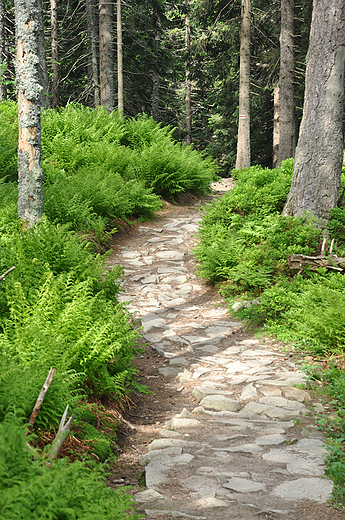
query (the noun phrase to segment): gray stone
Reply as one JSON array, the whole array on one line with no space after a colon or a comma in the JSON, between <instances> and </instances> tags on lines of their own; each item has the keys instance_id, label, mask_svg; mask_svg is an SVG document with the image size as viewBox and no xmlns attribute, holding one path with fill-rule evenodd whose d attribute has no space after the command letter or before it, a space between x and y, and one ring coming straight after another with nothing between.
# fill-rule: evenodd
<instances>
[{"instance_id":1,"label":"gray stone","mask_svg":"<svg viewBox=\"0 0 345 520\"><path fill-rule=\"evenodd\" d=\"M179 370L178 368L168 367L164 367L162 368L158 368L158 373L165 377L172 377L176 376L179 372Z\"/></svg>"},{"instance_id":2,"label":"gray stone","mask_svg":"<svg viewBox=\"0 0 345 520\"><path fill-rule=\"evenodd\" d=\"M220 411L224 410L229 411L235 411L238 406L238 402L223 395L213 395L204 397L200 403L204 408L213 409Z\"/></svg>"},{"instance_id":3,"label":"gray stone","mask_svg":"<svg viewBox=\"0 0 345 520\"><path fill-rule=\"evenodd\" d=\"M223 485L226 489L230 489L240 493L249 493L261 491L266 491L265 484L257 482L236 477L232 477L227 483Z\"/></svg>"},{"instance_id":4,"label":"gray stone","mask_svg":"<svg viewBox=\"0 0 345 520\"><path fill-rule=\"evenodd\" d=\"M150 488L154 488L155 486L159 486L166 483L171 482L167 474L167 467L157 460L153 459L145 468L145 478L146 486Z\"/></svg>"},{"instance_id":5,"label":"gray stone","mask_svg":"<svg viewBox=\"0 0 345 520\"><path fill-rule=\"evenodd\" d=\"M170 359L170 365L178 365L189 366L190 363L189 362L186 358L182 357L177 357L179 358L174 358Z\"/></svg>"},{"instance_id":6,"label":"gray stone","mask_svg":"<svg viewBox=\"0 0 345 520\"><path fill-rule=\"evenodd\" d=\"M181 266L182 267L172 267L168 266L170 267L160 267L157 269L157 273L160 274L166 274L173 273L182 274L187 271L187 269Z\"/></svg>"},{"instance_id":7,"label":"gray stone","mask_svg":"<svg viewBox=\"0 0 345 520\"><path fill-rule=\"evenodd\" d=\"M202 496L213 495L216 493L219 487L217 481L210 478L206 478L200 475L194 475L183 479L182 484L184 488L197 493Z\"/></svg>"},{"instance_id":8,"label":"gray stone","mask_svg":"<svg viewBox=\"0 0 345 520\"><path fill-rule=\"evenodd\" d=\"M164 498L162 494L153 489L147 489L147 490L137 493L134 495L135 499L138 503L144 503L153 501L158 499L162 499Z\"/></svg>"},{"instance_id":9,"label":"gray stone","mask_svg":"<svg viewBox=\"0 0 345 520\"><path fill-rule=\"evenodd\" d=\"M181 228L189 232L196 232L198 230L198 226L194 224L187 224L180 227L183 227Z\"/></svg>"},{"instance_id":10,"label":"gray stone","mask_svg":"<svg viewBox=\"0 0 345 520\"><path fill-rule=\"evenodd\" d=\"M300 459L296 459L291 461L287 464L287 471L291 474L299 474L311 476L320 476L324 474L324 465L319 463L320 461Z\"/></svg>"},{"instance_id":11,"label":"gray stone","mask_svg":"<svg viewBox=\"0 0 345 520\"><path fill-rule=\"evenodd\" d=\"M157 284L157 275L154 274L154 275L149 276L142 279L141 280L142 283L145 284Z\"/></svg>"},{"instance_id":12,"label":"gray stone","mask_svg":"<svg viewBox=\"0 0 345 520\"><path fill-rule=\"evenodd\" d=\"M122 253L122 255L124 258L133 259L141 256L141 253L138 251L127 251L129 252Z\"/></svg>"},{"instance_id":13,"label":"gray stone","mask_svg":"<svg viewBox=\"0 0 345 520\"><path fill-rule=\"evenodd\" d=\"M181 284L187 281L187 276L185 275L173 275L175 276L169 275L171 276L164 277L164 283L170 284L172 283Z\"/></svg>"},{"instance_id":14,"label":"gray stone","mask_svg":"<svg viewBox=\"0 0 345 520\"><path fill-rule=\"evenodd\" d=\"M243 363L239 361L233 361L227 365L227 374L234 374L238 373L243 372L251 368L251 365L247 364L248 363Z\"/></svg>"},{"instance_id":15,"label":"gray stone","mask_svg":"<svg viewBox=\"0 0 345 520\"><path fill-rule=\"evenodd\" d=\"M272 356L277 355L277 354L270 351L262 350L246 350L242 352L240 356L242 357L249 358L259 358L263 356Z\"/></svg>"},{"instance_id":16,"label":"gray stone","mask_svg":"<svg viewBox=\"0 0 345 520\"><path fill-rule=\"evenodd\" d=\"M184 369L182 373L181 371L178 375L178 379L180 383L182 383L191 379L192 375L191 372L185 369Z\"/></svg>"},{"instance_id":17,"label":"gray stone","mask_svg":"<svg viewBox=\"0 0 345 520\"><path fill-rule=\"evenodd\" d=\"M245 340L241 340L243 341L239 342L239 345L243 345L249 347L247 346L256 345L260 342L257 340L251 339L247 339Z\"/></svg>"},{"instance_id":18,"label":"gray stone","mask_svg":"<svg viewBox=\"0 0 345 520\"><path fill-rule=\"evenodd\" d=\"M293 387L282 387L282 390L286 399L293 400L295 400L301 403L311 401L311 399L310 394L306 391L305 390Z\"/></svg>"},{"instance_id":19,"label":"gray stone","mask_svg":"<svg viewBox=\"0 0 345 520\"><path fill-rule=\"evenodd\" d=\"M153 333L149 334L144 334L143 338L150 342L156 343L162 340L162 334L160 333Z\"/></svg>"},{"instance_id":20,"label":"gray stone","mask_svg":"<svg viewBox=\"0 0 345 520\"><path fill-rule=\"evenodd\" d=\"M324 406L320 403L314 403L313 406L314 410L318 413L320 413L324 412Z\"/></svg>"},{"instance_id":21,"label":"gray stone","mask_svg":"<svg viewBox=\"0 0 345 520\"><path fill-rule=\"evenodd\" d=\"M307 410L305 406L301 403L297 401L292 401L284 398L282 397L268 396L266 397L260 398L260 403L272 406L285 408L285 409L298 412L299 413L303 412L307 412Z\"/></svg>"},{"instance_id":22,"label":"gray stone","mask_svg":"<svg viewBox=\"0 0 345 520\"><path fill-rule=\"evenodd\" d=\"M211 369L203 367L199 367L194 371L193 378L193 379L197 379L203 375L211 371L209 370Z\"/></svg>"},{"instance_id":23,"label":"gray stone","mask_svg":"<svg viewBox=\"0 0 345 520\"><path fill-rule=\"evenodd\" d=\"M178 432L170 430L161 430L159 433L160 436L164 438L178 438L183 439L184 437L184 435Z\"/></svg>"},{"instance_id":24,"label":"gray stone","mask_svg":"<svg viewBox=\"0 0 345 520\"><path fill-rule=\"evenodd\" d=\"M168 457L177 456L182 454L182 447L177 446L173 446L160 450L154 450L147 452L149 453L139 455L139 456L138 460L140 465L145 466L152 460L155 458L158 460L161 459L165 459Z\"/></svg>"},{"instance_id":25,"label":"gray stone","mask_svg":"<svg viewBox=\"0 0 345 520\"><path fill-rule=\"evenodd\" d=\"M196 501L196 505L200 507L205 509L210 508L229 507L231 505L226 502L222 500L218 499L214 497L206 497Z\"/></svg>"},{"instance_id":26,"label":"gray stone","mask_svg":"<svg viewBox=\"0 0 345 520\"><path fill-rule=\"evenodd\" d=\"M272 493L286 500L296 500L300 499L307 500L313 500L320 503L325 503L330 499L333 488L333 483L329 480L317 478L301 478L296 480L285 482L275 488Z\"/></svg>"},{"instance_id":27,"label":"gray stone","mask_svg":"<svg viewBox=\"0 0 345 520\"><path fill-rule=\"evenodd\" d=\"M256 444L250 443L246 444L227 448L223 451L231 452L240 453L249 453L255 455L261 452L262 448Z\"/></svg>"},{"instance_id":28,"label":"gray stone","mask_svg":"<svg viewBox=\"0 0 345 520\"><path fill-rule=\"evenodd\" d=\"M200 400L209 395L223 395L228 396L233 394L233 392L229 390L219 390L219 388L216 388L208 386L203 386L201 387L197 387L193 389L192 395L198 400Z\"/></svg>"},{"instance_id":29,"label":"gray stone","mask_svg":"<svg viewBox=\"0 0 345 520\"><path fill-rule=\"evenodd\" d=\"M230 327L211 326L206 329L205 328L205 332L209 338L213 339L214 338L222 338L231 333L232 328Z\"/></svg>"},{"instance_id":30,"label":"gray stone","mask_svg":"<svg viewBox=\"0 0 345 520\"><path fill-rule=\"evenodd\" d=\"M281 395L281 389L274 386L261 385L261 383L258 389L264 396L275 396L280 397Z\"/></svg>"},{"instance_id":31,"label":"gray stone","mask_svg":"<svg viewBox=\"0 0 345 520\"><path fill-rule=\"evenodd\" d=\"M193 344L198 343L202 343L206 341L209 341L209 338L204 336L197 336L183 335L182 337L187 341Z\"/></svg>"},{"instance_id":32,"label":"gray stone","mask_svg":"<svg viewBox=\"0 0 345 520\"><path fill-rule=\"evenodd\" d=\"M197 426L201 423L196 419L186 418L174 417L167 423L167 427L171 429L172 430L178 430L182 428L188 428Z\"/></svg>"},{"instance_id":33,"label":"gray stone","mask_svg":"<svg viewBox=\"0 0 345 520\"><path fill-rule=\"evenodd\" d=\"M242 351L241 347L233 346L235 347L229 347L226 349L222 351L222 355L226 355L224 356L231 355L235 355L241 352Z\"/></svg>"},{"instance_id":34,"label":"gray stone","mask_svg":"<svg viewBox=\"0 0 345 520\"><path fill-rule=\"evenodd\" d=\"M257 395L257 391L255 387L254 388L253 383L250 383L243 388L240 398L242 400L246 400L256 396Z\"/></svg>"},{"instance_id":35,"label":"gray stone","mask_svg":"<svg viewBox=\"0 0 345 520\"><path fill-rule=\"evenodd\" d=\"M286 440L284 436L280 434L269 434L271 435L266 435L256 438L255 443L259 445L267 446L272 445L277 445L282 444Z\"/></svg>"},{"instance_id":36,"label":"gray stone","mask_svg":"<svg viewBox=\"0 0 345 520\"><path fill-rule=\"evenodd\" d=\"M324 456L327 454L327 450L325 444L318 439L313 438L310 438L306 439L301 439L294 447L294 449L296 449L318 456Z\"/></svg>"},{"instance_id":37,"label":"gray stone","mask_svg":"<svg viewBox=\"0 0 345 520\"><path fill-rule=\"evenodd\" d=\"M159 450L160 450L171 447L183 447L190 446L194 447L195 443L188 441L184 440L185 438L184 436L184 439L162 438L153 440L148 446L148 451Z\"/></svg>"},{"instance_id":38,"label":"gray stone","mask_svg":"<svg viewBox=\"0 0 345 520\"><path fill-rule=\"evenodd\" d=\"M147 332L153 328L158 328L163 326L166 322L167 321L162 318L158 318L157 316L157 318L149 320L142 319L142 323L144 331L145 332Z\"/></svg>"},{"instance_id":39,"label":"gray stone","mask_svg":"<svg viewBox=\"0 0 345 520\"><path fill-rule=\"evenodd\" d=\"M178 261L183 260L184 256L184 253L181 253L177 251L161 251L156 253L156 256L161 259L166 260L174 260Z\"/></svg>"}]
</instances>

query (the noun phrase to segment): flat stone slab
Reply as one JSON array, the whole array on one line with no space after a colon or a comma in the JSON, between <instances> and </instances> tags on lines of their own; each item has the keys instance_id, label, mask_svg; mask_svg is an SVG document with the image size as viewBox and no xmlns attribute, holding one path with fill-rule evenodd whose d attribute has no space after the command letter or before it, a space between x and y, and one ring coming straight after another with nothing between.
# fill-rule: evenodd
<instances>
[{"instance_id":1,"label":"flat stone slab","mask_svg":"<svg viewBox=\"0 0 345 520\"><path fill-rule=\"evenodd\" d=\"M200 405L207 409L214 409L218 411L235 411L239 404L238 402L223 395L210 395L205 397L204 397L200 403Z\"/></svg>"},{"instance_id":2,"label":"flat stone slab","mask_svg":"<svg viewBox=\"0 0 345 520\"><path fill-rule=\"evenodd\" d=\"M255 387L254 388L253 383L250 383L244 387L241 394L240 399L243 400L251 399L257 395L257 391Z\"/></svg>"},{"instance_id":3,"label":"flat stone slab","mask_svg":"<svg viewBox=\"0 0 345 520\"><path fill-rule=\"evenodd\" d=\"M318 439L308 438L304 438L306 439L301 439L294 447L294 449L313 454L313 455L318 456L325 456L327 455L327 451L326 447L324 443Z\"/></svg>"},{"instance_id":4,"label":"flat stone slab","mask_svg":"<svg viewBox=\"0 0 345 520\"><path fill-rule=\"evenodd\" d=\"M222 484L224 488L233 490L240 493L249 493L261 491L265 491L266 489L265 484L261 483L250 480L245 479L236 477L232 477L226 484Z\"/></svg>"},{"instance_id":5,"label":"flat stone slab","mask_svg":"<svg viewBox=\"0 0 345 520\"><path fill-rule=\"evenodd\" d=\"M182 357L177 357L179 358L174 358L170 359L169 364L172 365L178 365L189 366L190 364L190 363L186 358Z\"/></svg>"},{"instance_id":6,"label":"flat stone slab","mask_svg":"<svg viewBox=\"0 0 345 520\"><path fill-rule=\"evenodd\" d=\"M300 403L307 402L311 401L311 397L309 393L303 389L291 387L282 387L281 391L282 390L286 399L293 400L300 402Z\"/></svg>"},{"instance_id":7,"label":"flat stone slab","mask_svg":"<svg viewBox=\"0 0 345 520\"><path fill-rule=\"evenodd\" d=\"M333 488L333 483L329 480L317 478L301 478L296 480L286 482L274 488L273 493L274 494L286 500L306 499L313 500L320 503L325 503L330 499Z\"/></svg>"},{"instance_id":8,"label":"flat stone slab","mask_svg":"<svg viewBox=\"0 0 345 520\"><path fill-rule=\"evenodd\" d=\"M266 435L256 438L255 443L259 445L265 446L274 445L279 445L283 443L286 439L283 435L279 434L269 434L271 435Z\"/></svg>"},{"instance_id":9,"label":"flat stone slab","mask_svg":"<svg viewBox=\"0 0 345 520\"><path fill-rule=\"evenodd\" d=\"M166 324L166 320L162 318L156 318L154 319L148 320L142 319L142 324L144 332L147 332L153 328L159 328Z\"/></svg>"},{"instance_id":10,"label":"flat stone slab","mask_svg":"<svg viewBox=\"0 0 345 520\"><path fill-rule=\"evenodd\" d=\"M168 367L164 367L158 369L159 374L163 375L165 377L172 377L176 376L179 372L179 370L178 368Z\"/></svg>"},{"instance_id":11,"label":"flat stone slab","mask_svg":"<svg viewBox=\"0 0 345 520\"><path fill-rule=\"evenodd\" d=\"M158 499L162 499L164 498L162 494L151 488L144 491L135 494L135 500L139 503L144 503L153 501Z\"/></svg>"},{"instance_id":12,"label":"flat stone slab","mask_svg":"<svg viewBox=\"0 0 345 520\"><path fill-rule=\"evenodd\" d=\"M244 444L237 446L231 447L224 449L224 451L236 453L249 453L255 455L261 453L263 449L259 446L257 444L251 443L247 443L249 444Z\"/></svg>"},{"instance_id":13,"label":"flat stone slab","mask_svg":"<svg viewBox=\"0 0 345 520\"><path fill-rule=\"evenodd\" d=\"M204 386L200 387L197 387L193 389L192 395L198 400L200 400L207 396L212 395L221 395L228 396L233 394L234 393L230 390L219 390L219 388L212 387L208 386Z\"/></svg>"},{"instance_id":14,"label":"flat stone slab","mask_svg":"<svg viewBox=\"0 0 345 520\"><path fill-rule=\"evenodd\" d=\"M196 419L188 418L184 418L174 417L167 423L167 427L171 429L172 430L177 430L185 428L189 428L194 427L199 425L200 423L201 422Z\"/></svg>"},{"instance_id":15,"label":"flat stone slab","mask_svg":"<svg viewBox=\"0 0 345 520\"><path fill-rule=\"evenodd\" d=\"M203 367L199 367L194 371L193 378L193 379L197 379L203 375L211 371L209 370L211 369Z\"/></svg>"},{"instance_id":16,"label":"flat stone slab","mask_svg":"<svg viewBox=\"0 0 345 520\"><path fill-rule=\"evenodd\" d=\"M163 260L176 260L178 261L183 260L184 256L184 253L181 253L177 251L160 251L156 253L156 255L157 257Z\"/></svg>"},{"instance_id":17,"label":"flat stone slab","mask_svg":"<svg viewBox=\"0 0 345 520\"><path fill-rule=\"evenodd\" d=\"M205 336L197 336L183 335L182 338L193 344L200 343L202 343L210 340L210 338Z\"/></svg>"},{"instance_id":18,"label":"flat stone slab","mask_svg":"<svg viewBox=\"0 0 345 520\"><path fill-rule=\"evenodd\" d=\"M285 408L285 409L293 411L302 412L307 412L307 410L305 406L301 403L297 401L292 401L284 398L282 397L269 396L261 398L260 399L260 403L272 406Z\"/></svg>"},{"instance_id":19,"label":"flat stone slab","mask_svg":"<svg viewBox=\"0 0 345 520\"><path fill-rule=\"evenodd\" d=\"M153 488L161 485L170 482L170 480L167 474L167 466L158 461L154 459L149 462L149 463L145 468L145 477L146 487Z\"/></svg>"}]
</instances>

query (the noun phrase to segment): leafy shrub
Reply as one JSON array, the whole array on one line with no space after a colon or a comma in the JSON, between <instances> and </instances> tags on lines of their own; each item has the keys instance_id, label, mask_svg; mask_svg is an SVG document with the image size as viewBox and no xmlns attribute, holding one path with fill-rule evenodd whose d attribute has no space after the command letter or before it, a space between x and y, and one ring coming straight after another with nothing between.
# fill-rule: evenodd
<instances>
[{"instance_id":1,"label":"leafy shrub","mask_svg":"<svg viewBox=\"0 0 345 520\"><path fill-rule=\"evenodd\" d=\"M94 296L92 283L89 279L77 283L71 273L56 276L49 272L40 287L26 295L19 281L8 287L8 301L10 309L10 318L6 321L3 335L0 340L10 357L17 357L24 368L36 362L47 368L54 366L61 372L71 369L85 373L87 389L101 395L112 392L121 396L130 383L135 371L132 361L136 354L136 350L133 346L138 334L129 326L129 316L124 310L122 304L116 304L103 298L101 292Z\"/></svg>"},{"instance_id":2,"label":"leafy shrub","mask_svg":"<svg viewBox=\"0 0 345 520\"><path fill-rule=\"evenodd\" d=\"M139 518L134 514L132 498L112 489L107 487L103 480L105 475L104 470L100 467L91 469L85 463L78 461L71 464L67 459L61 459L47 466L40 456L32 457L33 453L27 446L23 431L14 423L0 424L0 517L4 520L35 520L39 518L47 520L100 520L107 519L126 520Z\"/></svg>"}]
</instances>

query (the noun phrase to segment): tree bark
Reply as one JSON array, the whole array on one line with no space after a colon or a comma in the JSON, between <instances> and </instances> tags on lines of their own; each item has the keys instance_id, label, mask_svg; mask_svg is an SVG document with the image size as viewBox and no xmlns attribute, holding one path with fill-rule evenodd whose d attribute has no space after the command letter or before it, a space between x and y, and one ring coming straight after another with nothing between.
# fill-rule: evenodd
<instances>
[{"instance_id":1,"label":"tree bark","mask_svg":"<svg viewBox=\"0 0 345 520\"><path fill-rule=\"evenodd\" d=\"M236 169L250 168L250 7L251 9L250 0L241 0L241 19L240 42L240 74L239 97L239 114L238 135L237 148Z\"/></svg>"},{"instance_id":2,"label":"tree bark","mask_svg":"<svg viewBox=\"0 0 345 520\"><path fill-rule=\"evenodd\" d=\"M113 24L113 4L108 0L99 0L99 31L100 73L100 92L101 104L106 108L109 113L113 111L115 106L115 92L114 69L114 57L112 36Z\"/></svg>"},{"instance_id":3,"label":"tree bark","mask_svg":"<svg viewBox=\"0 0 345 520\"><path fill-rule=\"evenodd\" d=\"M51 104L53 109L57 108L59 101L59 59L58 36L58 13L57 0L51 0L51 43L52 65L52 100Z\"/></svg>"},{"instance_id":4,"label":"tree bark","mask_svg":"<svg viewBox=\"0 0 345 520\"><path fill-rule=\"evenodd\" d=\"M278 157L278 166L280 166L283 160L293 157L295 152L295 115L294 92L294 0L281 0L281 21L280 44L280 67L279 88L280 96L279 133L280 135Z\"/></svg>"},{"instance_id":5,"label":"tree bark","mask_svg":"<svg viewBox=\"0 0 345 520\"><path fill-rule=\"evenodd\" d=\"M44 27L43 15L42 6L42 0L37 0L38 5L37 8L37 19L39 26L39 61L40 83L42 87L41 100L41 106L45 108L50 108L51 104L49 94L49 83L47 67L46 54Z\"/></svg>"},{"instance_id":6,"label":"tree bark","mask_svg":"<svg viewBox=\"0 0 345 520\"><path fill-rule=\"evenodd\" d=\"M191 91L190 68L190 50L191 46L190 41L190 19L188 13L185 18L185 43L186 51L185 74L186 92L185 96L186 114L186 144L191 146L192 138L192 131L191 108Z\"/></svg>"},{"instance_id":7,"label":"tree bark","mask_svg":"<svg viewBox=\"0 0 345 520\"><path fill-rule=\"evenodd\" d=\"M41 112L40 101L42 88L39 83L39 28L36 21L37 15L37 0L15 0L15 13L17 52L16 65L16 78L18 101L18 119L19 129L18 152L18 216L28 221L29 228L33 226L37 220L41 218L43 205L42 182L43 176L41 162L41 124L40 120Z\"/></svg>"},{"instance_id":8,"label":"tree bark","mask_svg":"<svg viewBox=\"0 0 345 520\"><path fill-rule=\"evenodd\" d=\"M276 168L278 163L279 140L280 139L279 116L280 107L279 102L279 87L274 87L274 108L273 131L273 155L272 168Z\"/></svg>"},{"instance_id":9,"label":"tree bark","mask_svg":"<svg viewBox=\"0 0 345 520\"><path fill-rule=\"evenodd\" d=\"M305 94L302 123L300 129L300 135L296 151L294 171L291 187L283 214L287 215L300 216L304 211L308 211L317 218L328 218L330 209L336 206L338 198L343 157L343 144L342 125L344 90L345 38L345 5L343 0L314 0L314 4L307 61Z\"/></svg>"},{"instance_id":10,"label":"tree bark","mask_svg":"<svg viewBox=\"0 0 345 520\"><path fill-rule=\"evenodd\" d=\"M69 405L67 405L64 413L60 422L59 428L55 438L51 446L50 451L47 456L47 459L54 460L56 459L61 448L64 442L67 437L72 423L74 419L74 415L73 414L65 424L66 419Z\"/></svg>"},{"instance_id":11,"label":"tree bark","mask_svg":"<svg viewBox=\"0 0 345 520\"><path fill-rule=\"evenodd\" d=\"M100 96L99 77L98 70L97 49L96 40L97 42L96 33L95 20L93 0L86 0L86 12L87 16L89 37L90 51L90 58L91 72L90 76L93 95L93 103L96 107L100 105Z\"/></svg>"},{"instance_id":12,"label":"tree bark","mask_svg":"<svg viewBox=\"0 0 345 520\"><path fill-rule=\"evenodd\" d=\"M121 4L121 0L117 0L117 66L118 72L117 76L118 82L118 111L120 115L123 115L124 108L123 85L123 59L122 36L122 27Z\"/></svg>"},{"instance_id":13,"label":"tree bark","mask_svg":"<svg viewBox=\"0 0 345 520\"><path fill-rule=\"evenodd\" d=\"M4 72L3 68L6 63L6 58L5 35L5 11L4 0L0 0L0 101L5 100L7 96L7 92L6 85L2 81L4 78Z\"/></svg>"}]
</instances>

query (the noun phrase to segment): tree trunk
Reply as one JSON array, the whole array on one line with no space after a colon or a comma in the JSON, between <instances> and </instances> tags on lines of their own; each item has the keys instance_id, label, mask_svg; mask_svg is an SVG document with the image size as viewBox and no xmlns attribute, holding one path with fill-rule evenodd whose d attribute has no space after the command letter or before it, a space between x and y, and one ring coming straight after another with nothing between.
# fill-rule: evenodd
<instances>
[{"instance_id":1,"label":"tree trunk","mask_svg":"<svg viewBox=\"0 0 345 520\"><path fill-rule=\"evenodd\" d=\"M7 96L6 85L2 83L4 76L6 64L6 59L5 36L5 11L4 0L0 0L0 101L5 100Z\"/></svg>"},{"instance_id":2,"label":"tree trunk","mask_svg":"<svg viewBox=\"0 0 345 520\"><path fill-rule=\"evenodd\" d=\"M239 114L238 135L237 148L236 169L250 168L250 7L250 0L241 0L241 20L240 43L240 74L239 97Z\"/></svg>"},{"instance_id":3,"label":"tree trunk","mask_svg":"<svg viewBox=\"0 0 345 520\"><path fill-rule=\"evenodd\" d=\"M159 76L155 71L152 75L152 81L153 85L152 94L152 101L151 110L153 119L158 122L159 120L159 104L160 82L160 78Z\"/></svg>"},{"instance_id":4,"label":"tree trunk","mask_svg":"<svg viewBox=\"0 0 345 520\"><path fill-rule=\"evenodd\" d=\"M57 108L59 101L59 60L58 37L58 13L57 0L51 0L51 43L52 65L52 100L51 104L53 109Z\"/></svg>"},{"instance_id":5,"label":"tree trunk","mask_svg":"<svg viewBox=\"0 0 345 520\"><path fill-rule=\"evenodd\" d=\"M33 226L42 215L43 200L42 187L41 144L41 130L40 117L41 113L40 102L42 89L39 83L39 28L36 22L37 14L37 0L15 0L16 40L17 44L16 77L18 100L18 117L19 129L18 152L18 216L28 221L29 227Z\"/></svg>"},{"instance_id":6,"label":"tree trunk","mask_svg":"<svg viewBox=\"0 0 345 520\"><path fill-rule=\"evenodd\" d=\"M114 70L114 57L112 36L113 24L113 4L108 0L99 0L99 31L100 75L100 92L101 104L106 108L109 113L113 111L115 106L115 93Z\"/></svg>"},{"instance_id":7,"label":"tree trunk","mask_svg":"<svg viewBox=\"0 0 345 520\"><path fill-rule=\"evenodd\" d=\"M279 107L280 109L279 100L279 87L274 87L274 109L273 132L273 154L272 169L277 167L278 160L279 140L280 136L279 127Z\"/></svg>"},{"instance_id":8,"label":"tree trunk","mask_svg":"<svg viewBox=\"0 0 345 520\"><path fill-rule=\"evenodd\" d=\"M293 157L295 152L295 116L294 93L294 0L281 0L281 22L280 45L280 73L279 84L280 100L279 129L280 138L278 156L278 166L280 166L283 160Z\"/></svg>"},{"instance_id":9,"label":"tree trunk","mask_svg":"<svg viewBox=\"0 0 345 520\"><path fill-rule=\"evenodd\" d=\"M124 110L123 89L123 60L122 37L122 28L121 5L121 0L117 0L117 53L118 83L118 111L121 116Z\"/></svg>"},{"instance_id":10,"label":"tree trunk","mask_svg":"<svg viewBox=\"0 0 345 520\"><path fill-rule=\"evenodd\" d=\"M42 6L42 0L38 0L37 13L37 19L39 26L39 61L40 83L42 87L41 98L41 106L45 108L50 108L51 104L49 94L49 83L47 67L45 41L44 26Z\"/></svg>"},{"instance_id":11,"label":"tree trunk","mask_svg":"<svg viewBox=\"0 0 345 520\"><path fill-rule=\"evenodd\" d=\"M90 76L93 95L93 103L96 107L100 105L100 99L99 76L98 71L97 48L96 43L97 39L96 36L95 17L93 0L86 0L86 10L88 25L89 40L90 50L90 66L91 72Z\"/></svg>"},{"instance_id":12,"label":"tree trunk","mask_svg":"<svg viewBox=\"0 0 345 520\"><path fill-rule=\"evenodd\" d=\"M342 125L344 90L345 38L345 5L343 0L314 0L314 6L307 59L305 96L302 120L298 145L296 151L294 171L292 184L284 211L285 215L299 216L306 210L318 218L328 218L330 209L336 206L338 198L343 157L343 144Z\"/></svg>"},{"instance_id":13,"label":"tree trunk","mask_svg":"<svg viewBox=\"0 0 345 520\"><path fill-rule=\"evenodd\" d=\"M186 112L186 134L187 132L186 140L186 144L190 145L192 141L191 130L192 132L191 111L191 91L190 68L190 19L188 13L185 18L185 38L186 54L187 54L185 66L185 72L186 92L185 96Z\"/></svg>"}]
</instances>

